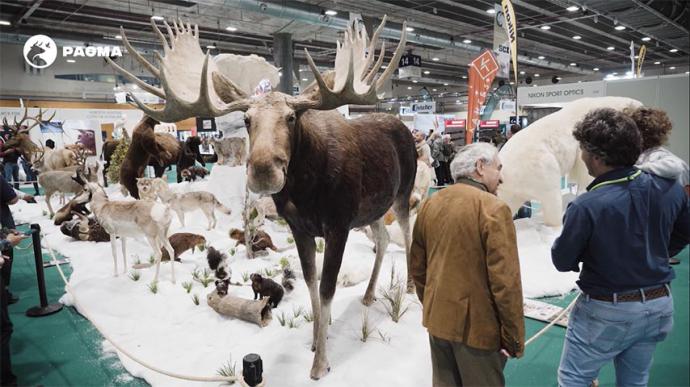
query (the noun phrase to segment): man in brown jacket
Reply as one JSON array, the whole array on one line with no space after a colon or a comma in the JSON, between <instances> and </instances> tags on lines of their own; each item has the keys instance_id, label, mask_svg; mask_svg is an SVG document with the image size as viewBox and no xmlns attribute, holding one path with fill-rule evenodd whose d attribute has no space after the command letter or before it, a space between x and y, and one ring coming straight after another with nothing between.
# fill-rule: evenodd
<instances>
[{"instance_id":1,"label":"man in brown jacket","mask_svg":"<svg viewBox=\"0 0 690 387\"><path fill-rule=\"evenodd\" d=\"M495 146L485 143L476 143L461 148L450 166L456 184L434 194L420 209L414 228L411 252L411 269L419 298L423 305L423 325L428 329L431 349L434 386L456 386L505 385L503 370L507 357L521 357L524 349L523 300L515 231L509 207L494 195L501 180L501 165Z\"/></svg>"}]
</instances>

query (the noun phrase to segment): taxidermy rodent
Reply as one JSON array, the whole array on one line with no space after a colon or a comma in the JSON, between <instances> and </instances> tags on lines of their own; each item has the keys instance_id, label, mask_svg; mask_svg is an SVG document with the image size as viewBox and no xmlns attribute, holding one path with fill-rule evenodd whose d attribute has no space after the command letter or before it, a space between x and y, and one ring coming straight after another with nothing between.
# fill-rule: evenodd
<instances>
[{"instance_id":1,"label":"taxidermy rodent","mask_svg":"<svg viewBox=\"0 0 690 387\"><path fill-rule=\"evenodd\" d=\"M277 307L281 300L284 294L284 291L281 285L269 278L264 278L259 274L253 273L250 277L252 284L252 288L254 292L254 299L256 300L258 295L262 298L268 296L269 298L269 304L271 304L273 308Z\"/></svg>"}]
</instances>

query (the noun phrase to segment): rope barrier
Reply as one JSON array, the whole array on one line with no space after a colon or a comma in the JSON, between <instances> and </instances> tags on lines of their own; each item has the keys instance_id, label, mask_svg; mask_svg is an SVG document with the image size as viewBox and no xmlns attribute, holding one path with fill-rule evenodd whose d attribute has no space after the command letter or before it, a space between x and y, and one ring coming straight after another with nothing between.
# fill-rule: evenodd
<instances>
[{"instance_id":1,"label":"rope barrier","mask_svg":"<svg viewBox=\"0 0 690 387\"><path fill-rule=\"evenodd\" d=\"M238 381L244 386L246 386L241 376L218 376L206 377L202 376L186 375L168 371L162 369L146 362L133 355L118 344L112 339L86 311L86 309L79 307L80 305L64 273L59 265L55 265L65 285L65 289L71 296L74 304L83 316L88 319L107 341L111 343L115 348L129 358L142 366L159 373L173 378L191 381L202 382L233 382ZM57 257L45 238L45 234L41 231L41 236L46 248L51 256L53 260L57 261ZM264 379L260 386L265 385L265 377Z\"/></svg>"},{"instance_id":2,"label":"rope barrier","mask_svg":"<svg viewBox=\"0 0 690 387\"><path fill-rule=\"evenodd\" d=\"M548 324L525 342L525 347L526 347L543 334L554 325L573 307L580 296L579 293L572 302L565 308Z\"/></svg>"}]
</instances>

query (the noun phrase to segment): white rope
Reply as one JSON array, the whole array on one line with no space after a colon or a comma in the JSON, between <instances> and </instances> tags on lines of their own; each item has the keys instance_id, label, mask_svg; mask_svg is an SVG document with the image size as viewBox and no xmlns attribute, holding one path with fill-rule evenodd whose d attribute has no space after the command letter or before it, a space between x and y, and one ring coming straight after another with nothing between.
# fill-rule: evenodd
<instances>
[{"instance_id":1,"label":"white rope","mask_svg":"<svg viewBox=\"0 0 690 387\"><path fill-rule=\"evenodd\" d=\"M68 282L60 266L56 265L58 271L64 282L66 291L71 295L74 304L83 316L88 319L107 341L108 341L119 351L140 365L159 373L174 378L191 381L206 382L232 382L239 381L243 386L247 386L241 376L217 376L207 377L186 375L167 371L150 364L138 358L127 351L119 345L98 325L94 319L90 317L86 309L79 307L79 303ZM52 258L57 261L55 254L48 244L45 234L41 231L41 236L44 243ZM265 377L263 381L259 386L265 385Z\"/></svg>"},{"instance_id":2,"label":"white rope","mask_svg":"<svg viewBox=\"0 0 690 387\"><path fill-rule=\"evenodd\" d=\"M532 343L536 339L542 335L550 328L560 320L574 305L581 295L579 293L572 302L565 308L548 324L525 342L525 347Z\"/></svg>"}]
</instances>

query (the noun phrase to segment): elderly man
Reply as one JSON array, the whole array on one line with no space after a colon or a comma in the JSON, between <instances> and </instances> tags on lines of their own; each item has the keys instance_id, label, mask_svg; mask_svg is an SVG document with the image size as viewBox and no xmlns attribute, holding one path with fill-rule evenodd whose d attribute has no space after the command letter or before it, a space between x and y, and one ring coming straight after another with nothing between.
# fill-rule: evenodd
<instances>
[{"instance_id":1,"label":"elderly man","mask_svg":"<svg viewBox=\"0 0 690 387\"><path fill-rule=\"evenodd\" d=\"M476 143L461 148L450 166L456 184L433 195L420 209L414 228L411 252L411 269L419 298L423 305L423 325L428 329L431 349L434 386L448 386L505 385L503 370L507 357L520 357L524 349L523 301L515 231L509 207L494 195L501 181L501 165L495 146L485 143Z\"/></svg>"},{"instance_id":2,"label":"elderly man","mask_svg":"<svg viewBox=\"0 0 690 387\"><path fill-rule=\"evenodd\" d=\"M562 233L552 246L552 261L559 271L580 271L579 262L583 265L578 284L583 293L572 310L558 373L559 386L586 386L596 378L602 366L613 360L616 371L616 386L647 386L649 372L657 342L663 341L673 326L673 301L670 291L670 282L675 275L667 260L686 246L690 240L690 220L687 195L675 181L643 172L634 167L641 151L642 139L634 121L628 116L612 109L598 109L588 114L576 127L573 133L580 144L582 159L594 180L583 194L570 204L565 214Z\"/></svg>"}]
</instances>

